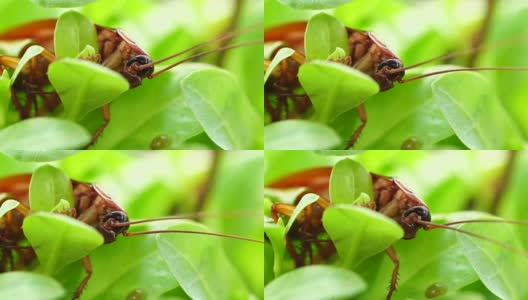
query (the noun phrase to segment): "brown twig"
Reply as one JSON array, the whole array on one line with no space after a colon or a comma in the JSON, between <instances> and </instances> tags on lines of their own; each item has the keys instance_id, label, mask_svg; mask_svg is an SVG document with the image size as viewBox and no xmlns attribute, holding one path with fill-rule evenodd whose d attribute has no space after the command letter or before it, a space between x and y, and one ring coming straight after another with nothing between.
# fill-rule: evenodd
<instances>
[{"instance_id":1,"label":"brown twig","mask_svg":"<svg viewBox=\"0 0 528 300\"><path fill-rule=\"evenodd\" d=\"M486 10L484 18L478 32L476 32L473 38L471 48L477 48L481 47L487 36L490 28L493 15L497 2L496 0L486 0ZM475 51L469 56L467 65L470 67L474 66L479 55L480 55L481 51Z\"/></svg>"},{"instance_id":2,"label":"brown twig","mask_svg":"<svg viewBox=\"0 0 528 300\"><path fill-rule=\"evenodd\" d=\"M225 30L225 32L231 32L235 30L239 22L240 16L241 18L241 13L244 0L233 0L235 1L233 14L230 20L230 22ZM226 51L220 51L216 59L216 65L221 66L223 65ZM219 45L219 47L222 47L227 45L232 41L233 37L230 38L222 41Z\"/></svg>"},{"instance_id":3,"label":"brown twig","mask_svg":"<svg viewBox=\"0 0 528 300\"><path fill-rule=\"evenodd\" d=\"M197 201L195 209L196 212L201 212L204 208L208 197L209 197L210 193L213 188L216 179L221 158L221 151L212 150L212 159L211 166L206 179L203 185L200 190ZM197 214L194 219L198 221L202 218Z\"/></svg>"},{"instance_id":4,"label":"brown twig","mask_svg":"<svg viewBox=\"0 0 528 300\"><path fill-rule=\"evenodd\" d=\"M504 196L505 192L511 181L514 170L515 164L518 156L518 152L513 150L508 152L508 156L507 160L506 165L502 174L497 183L495 193L491 203L490 211L492 214L496 214L500 203Z\"/></svg>"}]
</instances>

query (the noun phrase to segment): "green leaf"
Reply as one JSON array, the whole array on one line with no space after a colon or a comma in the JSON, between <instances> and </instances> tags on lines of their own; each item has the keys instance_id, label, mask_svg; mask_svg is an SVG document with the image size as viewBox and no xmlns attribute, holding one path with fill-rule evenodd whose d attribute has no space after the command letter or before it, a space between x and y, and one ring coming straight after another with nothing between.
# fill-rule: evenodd
<instances>
[{"instance_id":1,"label":"green leaf","mask_svg":"<svg viewBox=\"0 0 528 300\"><path fill-rule=\"evenodd\" d=\"M486 40L489 45L497 45L501 44L505 41L511 40L515 45L503 47L498 47L492 51L484 51L481 53L478 66L484 67L493 66L525 66L528 47L527 43L516 43L520 36L523 36L528 16L528 10L525 5L517 8L504 10L496 14L490 26L490 30ZM515 122L521 129L525 137L528 136L528 111L526 108L526 89L523 83L528 81L528 72L524 71L520 72L508 71L498 71L496 72L484 72L483 75L492 80L494 89L504 107ZM510 5L515 4L511 1Z\"/></svg>"},{"instance_id":2,"label":"green leaf","mask_svg":"<svg viewBox=\"0 0 528 300\"><path fill-rule=\"evenodd\" d=\"M528 182L528 151L524 151L513 153L509 154L518 157L514 158L515 164L512 170L510 182L508 187L501 201L502 203L500 211L502 216L505 218L515 220L528 220L528 201L523 201L524 195L528 194L528 185L525 183ZM528 230L527 226L518 226L517 229L518 235L521 239L526 249L528 249Z\"/></svg>"},{"instance_id":3,"label":"green leaf","mask_svg":"<svg viewBox=\"0 0 528 300\"><path fill-rule=\"evenodd\" d=\"M132 89L121 95L113 102L110 108L111 112L112 120L93 148L103 150L117 147L121 143L125 144L129 143L135 134L140 132L146 127L146 132L151 122L159 125L163 123L165 113L173 113L175 109L182 108L179 112L181 115L179 121L182 126L186 126L191 129L196 128L197 121L193 114L188 112L189 109L185 102L181 85L181 80L191 73L210 66L195 63L182 65L153 80L145 80L139 88ZM148 149L153 138L160 134L167 134L176 142L181 139L175 136L172 132L159 131L149 137L148 142L144 141L144 149ZM100 112L95 112L85 118L86 119L94 118L92 114L100 115ZM162 126L153 126L162 129ZM173 132L179 129L172 128ZM188 119L192 116L193 121ZM177 122L173 121L176 127ZM156 102L151 100L156 98ZM134 123L129 121L134 119Z\"/></svg>"},{"instance_id":4,"label":"green leaf","mask_svg":"<svg viewBox=\"0 0 528 300\"><path fill-rule=\"evenodd\" d=\"M224 213L247 211L249 217L243 217L245 226L240 226L240 218L209 218L203 221L211 228L219 228L223 233L263 240L263 231L262 218L258 217L263 208L262 197L264 188L263 183L264 156L263 151L229 151L221 154L214 186L208 197L207 211L214 212L226 212ZM264 288L262 283L264 274L263 245L258 243L237 241L224 239L223 244L226 256L240 274L252 294L262 298ZM245 185L240 185L239 178L244 178ZM245 199L241 203L240 199Z\"/></svg>"},{"instance_id":5,"label":"green leaf","mask_svg":"<svg viewBox=\"0 0 528 300\"><path fill-rule=\"evenodd\" d=\"M24 234L35 251L39 259L41 265L46 274L53 274L69 264L80 259L89 254L96 248L103 244L104 241L102 236L97 230L90 226L71 217L58 214L39 212L28 216L24 219L23 228Z\"/></svg>"},{"instance_id":6,"label":"green leaf","mask_svg":"<svg viewBox=\"0 0 528 300\"><path fill-rule=\"evenodd\" d=\"M397 84L390 90L374 95L366 101L365 105L368 121L354 148L355 149L400 149L410 138L422 144L424 149L431 148L437 143L453 135L453 130L434 100L430 86L431 78L426 78L401 85ZM333 121L331 126L335 128L343 138L349 139L360 123L356 111L352 110L343 114ZM438 70L438 67L419 71L409 70L407 76L412 77ZM394 99L405 99L400 101Z\"/></svg>"},{"instance_id":7,"label":"green leaf","mask_svg":"<svg viewBox=\"0 0 528 300\"><path fill-rule=\"evenodd\" d=\"M88 46L90 46L98 52L98 42L96 30L94 25L90 19L75 11L67 11L60 16L57 21L54 34L54 44L55 54L58 58L62 58L66 57L75 58Z\"/></svg>"},{"instance_id":8,"label":"green leaf","mask_svg":"<svg viewBox=\"0 0 528 300\"><path fill-rule=\"evenodd\" d=\"M264 230L266 235L269 239L272 246L274 255L273 268L274 273L275 277L279 276L283 272L283 268L282 264L284 255L286 250L286 244L285 240L286 232L282 219L280 219L276 224L267 222L264 223Z\"/></svg>"},{"instance_id":9,"label":"green leaf","mask_svg":"<svg viewBox=\"0 0 528 300\"><path fill-rule=\"evenodd\" d=\"M359 154L363 152L363 150L316 150L315 152L320 155L329 156L351 156Z\"/></svg>"},{"instance_id":10,"label":"green leaf","mask_svg":"<svg viewBox=\"0 0 528 300\"><path fill-rule=\"evenodd\" d=\"M44 151L57 150L77 149L83 147L90 141L91 137L87 130L76 123L72 121L46 117L40 117L38 118L33 118L22 121L0 130L0 151L16 149L25 151L24 155L30 156L33 152L36 156Z\"/></svg>"},{"instance_id":11,"label":"green leaf","mask_svg":"<svg viewBox=\"0 0 528 300\"><path fill-rule=\"evenodd\" d=\"M341 114L350 110L356 107L372 96L379 92L379 85L369 76L355 69L345 65L333 62L325 61L315 61L301 65L299 72L299 79L303 87L309 96L317 114L317 119L323 122L330 122Z\"/></svg>"},{"instance_id":12,"label":"green leaf","mask_svg":"<svg viewBox=\"0 0 528 300\"><path fill-rule=\"evenodd\" d=\"M185 101L173 101L158 113L153 116L136 131L120 143L117 147L121 149L156 149L153 145L156 139L160 140L159 144L165 146L162 150L169 149L175 149L182 148L182 144L189 139L203 132L201 125L196 119L193 113ZM165 139L160 139L161 136Z\"/></svg>"},{"instance_id":13,"label":"green leaf","mask_svg":"<svg viewBox=\"0 0 528 300\"><path fill-rule=\"evenodd\" d=\"M52 208L51 212L54 212L66 210L71 208L70 202L64 199L60 199L58 203Z\"/></svg>"},{"instance_id":14,"label":"green leaf","mask_svg":"<svg viewBox=\"0 0 528 300\"><path fill-rule=\"evenodd\" d=\"M340 161L333 167L330 179L330 198L333 204L337 204L341 203L346 204L351 204L363 193L367 195L373 201L373 191L372 180L369 172L359 163L350 159L344 159Z\"/></svg>"},{"instance_id":15,"label":"green leaf","mask_svg":"<svg viewBox=\"0 0 528 300\"><path fill-rule=\"evenodd\" d=\"M492 92L489 84L480 73L456 73L446 74L435 80L432 85L435 100L460 140L471 149L523 149L523 141L520 132Z\"/></svg>"},{"instance_id":16,"label":"green leaf","mask_svg":"<svg viewBox=\"0 0 528 300\"><path fill-rule=\"evenodd\" d=\"M273 54L282 48L286 48L288 47L284 47L284 43L280 41L277 41L273 42L266 42L264 45L264 59L270 59Z\"/></svg>"},{"instance_id":17,"label":"green leaf","mask_svg":"<svg viewBox=\"0 0 528 300\"><path fill-rule=\"evenodd\" d=\"M4 127L7 123L8 112L11 101L11 97L10 84L11 84L8 72L4 71L0 78L0 129Z\"/></svg>"},{"instance_id":18,"label":"green leaf","mask_svg":"<svg viewBox=\"0 0 528 300\"><path fill-rule=\"evenodd\" d=\"M192 73L181 82L186 101L207 134L217 145L223 149L252 149L258 147L262 134L263 122L262 117L258 115L253 107L241 89L239 83L229 72L216 68L208 68Z\"/></svg>"},{"instance_id":19,"label":"green leaf","mask_svg":"<svg viewBox=\"0 0 528 300\"><path fill-rule=\"evenodd\" d=\"M331 157L318 155L313 151L265 151L265 162L264 183L267 185L290 174L310 168L331 166L335 164L335 159ZM297 194L291 194L290 203L292 203Z\"/></svg>"},{"instance_id":20,"label":"green leaf","mask_svg":"<svg viewBox=\"0 0 528 300\"><path fill-rule=\"evenodd\" d=\"M394 221L379 213L367 208L351 205L341 204L326 209L323 218L323 225L329 235L334 242L341 261L344 266L354 266L367 258L376 254L384 250L403 237L403 229Z\"/></svg>"},{"instance_id":21,"label":"green leaf","mask_svg":"<svg viewBox=\"0 0 528 300\"><path fill-rule=\"evenodd\" d=\"M269 243L265 243L264 246L264 283L262 288L270 282L275 278L274 265L274 258L275 256L274 251L271 244Z\"/></svg>"},{"instance_id":22,"label":"green leaf","mask_svg":"<svg viewBox=\"0 0 528 300\"><path fill-rule=\"evenodd\" d=\"M10 81L10 87L14 84L16 79L23 68L32 58L40 54L45 49L42 47L37 45L33 45L27 49L17 65L17 66L12 75Z\"/></svg>"},{"instance_id":23,"label":"green leaf","mask_svg":"<svg viewBox=\"0 0 528 300\"><path fill-rule=\"evenodd\" d=\"M235 276L233 267L227 263L223 250L219 242L219 239L209 236L194 234L166 234L158 236L158 245L161 256L164 258L173 275L187 295L194 299L229 299L233 297L231 286L237 286L241 284L240 277ZM209 231L204 225L194 222L184 221L169 227L166 230L187 230L205 232ZM222 270L222 276L218 276L218 270Z\"/></svg>"},{"instance_id":24,"label":"green leaf","mask_svg":"<svg viewBox=\"0 0 528 300\"><path fill-rule=\"evenodd\" d=\"M273 58L269 65L268 66L264 76L264 83L265 83L271 74L274 69L284 60L291 56L295 53L295 50L285 47L279 50Z\"/></svg>"},{"instance_id":25,"label":"green leaf","mask_svg":"<svg viewBox=\"0 0 528 300\"><path fill-rule=\"evenodd\" d=\"M304 195L296 206L294 210L289 218L288 222L285 227L285 232L288 233L298 216L305 208L314 203L321 198L316 194L310 193L305 195Z\"/></svg>"},{"instance_id":26,"label":"green leaf","mask_svg":"<svg viewBox=\"0 0 528 300\"><path fill-rule=\"evenodd\" d=\"M316 10L333 8L345 4L354 0L277 0L281 3L298 9L311 9Z\"/></svg>"},{"instance_id":27,"label":"green leaf","mask_svg":"<svg viewBox=\"0 0 528 300\"><path fill-rule=\"evenodd\" d=\"M307 300L314 299L320 300L327 299L349 299L359 294L366 289L367 285L365 281L355 273L345 269L332 266L315 265L297 269L281 276L269 283L265 288L265 299L283 300L298 299L303 299Z\"/></svg>"},{"instance_id":28,"label":"green leaf","mask_svg":"<svg viewBox=\"0 0 528 300\"><path fill-rule=\"evenodd\" d=\"M365 193L361 192L357 199L356 199L352 204L359 206L364 206L368 204L372 201L370 196Z\"/></svg>"},{"instance_id":29,"label":"green leaf","mask_svg":"<svg viewBox=\"0 0 528 300\"><path fill-rule=\"evenodd\" d=\"M424 299L425 292L435 283L439 283L447 287L449 295L478 280L477 275L467 260L464 249L460 246L453 231L437 229L425 232L420 230L414 239L397 241L394 246L400 262L398 285L397 297L401 299ZM394 264L384 252L383 252L366 260L355 268L358 272L369 284L369 290L360 296L359 300L380 299L386 298L387 286L394 268ZM432 222L443 223L445 219L437 219L438 214ZM423 253L428 253L424 257Z\"/></svg>"},{"instance_id":30,"label":"green leaf","mask_svg":"<svg viewBox=\"0 0 528 300\"><path fill-rule=\"evenodd\" d=\"M85 48L74 58L89 58L93 57L98 54L96 49L94 48L90 45L86 45Z\"/></svg>"},{"instance_id":31,"label":"green leaf","mask_svg":"<svg viewBox=\"0 0 528 300\"><path fill-rule=\"evenodd\" d=\"M339 47L337 47L327 58L326 60L334 60L343 58L347 56L345 50Z\"/></svg>"},{"instance_id":32,"label":"green leaf","mask_svg":"<svg viewBox=\"0 0 528 300\"><path fill-rule=\"evenodd\" d=\"M92 111L110 102L129 89L129 84L127 80L118 73L103 66L89 61L66 58L54 62L49 66L48 73L49 80L59 95L64 106L65 117L69 119L78 121Z\"/></svg>"},{"instance_id":33,"label":"green leaf","mask_svg":"<svg viewBox=\"0 0 528 300\"><path fill-rule=\"evenodd\" d=\"M457 238L468 260L486 287L501 299L525 299L528 295L528 288L525 284L525 281L528 276L528 258L515 253L486 241L458 233ZM516 234L514 226L508 224L474 223L469 223L461 226L460 228L468 231L486 236L493 232L492 238L511 247L518 249L522 249L521 243L519 238ZM473 213L464 220L473 219L498 219L482 213Z\"/></svg>"},{"instance_id":34,"label":"green leaf","mask_svg":"<svg viewBox=\"0 0 528 300\"><path fill-rule=\"evenodd\" d=\"M31 0L35 3L41 6L49 8L66 8L77 7L85 5L92 2L97 1L95 0Z\"/></svg>"},{"instance_id":35,"label":"green leaf","mask_svg":"<svg viewBox=\"0 0 528 300\"><path fill-rule=\"evenodd\" d=\"M300 195L310 191L305 187L296 187L294 188L283 189L265 188L264 191L264 196L270 198L270 200L273 199L273 202L288 203L293 203ZM271 214L267 214L265 215L271 217Z\"/></svg>"},{"instance_id":36,"label":"green leaf","mask_svg":"<svg viewBox=\"0 0 528 300\"><path fill-rule=\"evenodd\" d=\"M20 203L17 201L12 199L8 199L4 201L3 202L0 206L0 219L8 212L16 208ZM3 199L4 198L0 197L0 201L3 200ZM0 196L1 196L5 194L0 194Z\"/></svg>"},{"instance_id":37,"label":"green leaf","mask_svg":"<svg viewBox=\"0 0 528 300\"><path fill-rule=\"evenodd\" d=\"M344 50L347 55L350 52L347 33L343 24L336 18L325 13L318 13L309 19L305 34L305 52L307 60L312 60L316 59L325 60L335 52L338 47Z\"/></svg>"},{"instance_id":38,"label":"green leaf","mask_svg":"<svg viewBox=\"0 0 528 300\"><path fill-rule=\"evenodd\" d=\"M70 178L63 172L61 170L49 165L44 165L35 170L35 171L31 177L31 182L29 186L29 206L32 211L38 211L51 212L61 199L67 200L71 208L75 206L73 199L73 192Z\"/></svg>"},{"instance_id":39,"label":"green leaf","mask_svg":"<svg viewBox=\"0 0 528 300\"><path fill-rule=\"evenodd\" d=\"M145 291L148 298L155 298L179 286L172 275L165 261L161 256L156 242L157 236L153 235L144 235L131 238L123 238L119 237L115 242L101 246L90 254L90 258L94 271L82 298L86 300L109 299L127 299L127 295L133 290L140 288ZM143 231L150 229L141 226L135 229ZM74 286L78 285L78 280L73 283ZM109 258L111 258L112 263L109 263Z\"/></svg>"},{"instance_id":40,"label":"green leaf","mask_svg":"<svg viewBox=\"0 0 528 300\"><path fill-rule=\"evenodd\" d=\"M18 272L11 272L0 274L0 299L27 299L54 300L61 299L65 296L66 292L62 286L54 278L36 273L24 272L16 271Z\"/></svg>"},{"instance_id":41,"label":"green leaf","mask_svg":"<svg viewBox=\"0 0 528 300\"><path fill-rule=\"evenodd\" d=\"M14 158L19 161L32 162L43 162L56 161L61 159L75 154L81 150L56 150L48 151L46 150L42 151L34 150L36 151L13 150L4 150L3 153L9 156Z\"/></svg>"},{"instance_id":42,"label":"green leaf","mask_svg":"<svg viewBox=\"0 0 528 300\"><path fill-rule=\"evenodd\" d=\"M310 150L331 149L336 147L341 144L341 139L333 129L323 124L304 120L288 120L284 121L276 122L266 126L264 130L265 149L274 150Z\"/></svg>"}]
</instances>

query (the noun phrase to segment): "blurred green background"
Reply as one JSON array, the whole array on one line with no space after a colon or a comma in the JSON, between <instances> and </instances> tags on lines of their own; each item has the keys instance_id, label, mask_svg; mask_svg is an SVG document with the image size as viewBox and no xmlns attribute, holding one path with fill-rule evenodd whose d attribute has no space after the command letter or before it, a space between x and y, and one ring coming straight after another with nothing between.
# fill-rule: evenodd
<instances>
[{"instance_id":1,"label":"blurred green background","mask_svg":"<svg viewBox=\"0 0 528 300\"><path fill-rule=\"evenodd\" d=\"M58 161L45 163L57 166L73 179L98 184L127 212L131 220L195 212L196 211L224 213L224 217L211 217L202 219L202 223L209 227L212 232L224 233L256 239L262 239L261 209L263 153L258 151L235 151L218 153L218 165L204 204L198 204L198 200L204 191L204 185L209 176L214 158L213 151L199 151L165 151L153 152L131 151L81 151ZM147 299L188 299L189 297L169 274L157 248L156 235L125 238L121 236L115 243L101 246L90 255L95 270L81 299L125 299L127 294L138 287L147 293ZM206 236L216 250L206 255L221 255L218 264L198 267L210 270L201 274L216 299L246 299L263 297L263 267L262 246L256 243ZM0 178L13 174L30 172L42 163L20 162L0 152ZM71 265L55 276L68 291L67 300L84 274L80 262ZM179 236L192 241L194 235ZM193 247L193 242L188 242L187 247ZM188 276L191 281L196 278Z\"/></svg>"},{"instance_id":2,"label":"blurred green background","mask_svg":"<svg viewBox=\"0 0 528 300\"><path fill-rule=\"evenodd\" d=\"M528 177L528 152L500 151L367 151L345 156L346 152L320 151L266 151L264 181L270 183L290 173L319 166L330 166L347 157L360 162L368 171L382 175L396 177L428 205L434 222L442 222L451 217L464 219L463 211L476 211L488 213L512 220L528 220L526 196ZM465 257L478 257L479 251L452 242L459 235L446 230L437 229L430 231L419 230L415 239L398 241L395 245L401 264L398 288L392 299L426 299L425 290L433 281L448 284L446 296L434 299L524 299L526 290L522 288L527 275L525 271L528 261L523 255L493 246L487 242L473 239L472 243L493 249L484 251L489 259L470 264ZM351 269L365 280L367 288L353 299L385 299L393 265L383 251ZM491 238L506 239L505 243L528 250L528 226L503 224L477 224L471 229ZM267 243L265 250L265 280L267 285L277 280L273 270L274 255L271 245ZM283 275L292 271L293 264L286 251L283 261ZM310 285L310 282L296 282L292 280L289 284L292 290L298 285ZM325 299L330 291L320 291L313 299ZM479 281L472 268L483 273ZM330 264L339 266L338 262L330 260ZM336 295L339 291L330 289ZM289 197L287 193L280 197Z\"/></svg>"}]
</instances>

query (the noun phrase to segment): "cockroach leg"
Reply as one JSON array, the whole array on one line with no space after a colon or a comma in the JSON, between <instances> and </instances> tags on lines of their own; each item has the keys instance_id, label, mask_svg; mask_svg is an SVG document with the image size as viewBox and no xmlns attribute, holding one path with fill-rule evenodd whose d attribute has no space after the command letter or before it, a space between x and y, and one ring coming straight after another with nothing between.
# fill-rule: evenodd
<instances>
[{"instance_id":1,"label":"cockroach leg","mask_svg":"<svg viewBox=\"0 0 528 300\"><path fill-rule=\"evenodd\" d=\"M385 250L391 260L394 264L394 268L392 274L390 286L389 291L387 295L386 300L390 300L395 290L396 290L398 277L399 267L400 263L395 250L393 246L391 246Z\"/></svg>"},{"instance_id":2,"label":"cockroach leg","mask_svg":"<svg viewBox=\"0 0 528 300\"><path fill-rule=\"evenodd\" d=\"M20 58L11 56L0 55L0 66L4 66L10 69L16 69L16 68L20 61Z\"/></svg>"},{"instance_id":3,"label":"cockroach leg","mask_svg":"<svg viewBox=\"0 0 528 300\"><path fill-rule=\"evenodd\" d=\"M493 17L494 11L496 10L497 2L499 1L493 0L486 0L486 9L484 17L481 25L479 30L475 33L472 39L472 43L471 48L476 49L482 48L481 47L489 33ZM468 67L473 67L479 56L482 51L475 51L471 53L468 59Z\"/></svg>"},{"instance_id":4,"label":"cockroach leg","mask_svg":"<svg viewBox=\"0 0 528 300\"><path fill-rule=\"evenodd\" d=\"M244 0L236 0L234 4L234 9L228 25L226 29L225 30L226 34L228 34L236 29L237 25L240 21L243 4ZM224 51L219 52L218 56L216 59L216 65L221 66L224 64L224 58L226 53L225 49ZM234 36L231 36L231 37L224 40L219 43L219 47L224 47L226 46L233 40Z\"/></svg>"},{"instance_id":5,"label":"cockroach leg","mask_svg":"<svg viewBox=\"0 0 528 300\"><path fill-rule=\"evenodd\" d=\"M286 237L286 247L291 256L295 263L296 267L300 267L305 265L305 259L306 251L304 247L301 247L300 253L297 253L297 252L294 245L293 244L292 239L287 236Z\"/></svg>"},{"instance_id":6,"label":"cockroach leg","mask_svg":"<svg viewBox=\"0 0 528 300\"><path fill-rule=\"evenodd\" d=\"M15 267L15 264L13 254L11 250L7 250L9 251L6 251L6 255L7 255L10 267L10 270L13 271L14 271Z\"/></svg>"},{"instance_id":7,"label":"cockroach leg","mask_svg":"<svg viewBox=\"0 0 528 300\"><path fill-rule=\"evenodd\" d=\"M85 256L82 260L83 266L86 272L86 274L79 286L76 290L74 294L73 299L79 299L83 291L92 275L93 271L90 260L88 256Z\"/></svg>"},{"instance_id":8,"label":"cockroach leg","mask_svg":"<svg viewBox=\"0 0 528 300\"><path fill-rule=\"evenodd\" d=\"M92 137L90 141L83 149L87 149L93 145L108 125L110 121L110 109L109 104L106 104L102 106L103 123L96 131Z\"/></svg>"},{"instance_id":9,"label":"cockroach leg","mask_svg":"<svg viewBox=\"0 0 528 300\"><path fill-rule=\"evenodd\" d=\"M35 112L36 117L37 116L39 115L38 108L37 98L35 94L26 94L26 106L29 112L33 108L31 107L32 105Z\"/></svg>"},{"instance_id":10,"label":"cockroach leg","mask_svg":"<svg viewBox=\"0 0 528 300\"><path fill-rule=\"evenodd\" d=\"M44 102L44 106L47 112L51 112L61 103L58 94L55 92L42 92L40 94Z\"/></svg>"},{"instance_id":11,"label":"cockroach leg","mask_svg":"<svg viewBox=\"0 0 528 300\"><path fill-rule=\"evenodd\" d=\"M310 242L304 241L302 241L302 249L303 249L307 250L308 254L309 262L309 264L313 264L314 263L314 259L313 250ZM303 258L303 262L304 264L304 260Z\"/></svg>"},{"instance_id":12,"label":"cockroach leg","mask_svg":"<svg viewBox=\"0 0 528 300\"><path fill-rule=\"evenodd\" d=\"M14 88L11 88L12 100L13 104L19 113L20 119L23 120L29 118L29 111L26 110L22 105L19 98L18 97Z\"/></svg>"},{"instance_id":13,"label":"cockroach leg","mask_svg":"<svg viewBox=\"0 0 528 300\"><path fill-rule=\"evenodd\" d=\"M350 148L353 147L367 123L367 115L366 110L364 104L360 104L356 109L361 122L360 126L356 129L350 139L345 148L345 150Z\"/></svg>"},{"instance_id":14,"label":"cockroach leg","mask_svg":"<svg viewBox=\"0 0 528 300\"><path fill-rule=\"evenodd\" d=\"M2 256L0 260L0 273L3 273L7 271L7 263L5 251L3 249L2 254Z\"/></svg>"},{"instance_id":15,"label":"cockroach leg","mask_svg":"<svg viewBox=\"0 0 528 300\"><path fill-rule=\"evenodd\" d=\"M15 267L14 259L12 254L12 250L10 246L14 243L8 239L7 239L0 237L0 244L2 251L2 257L0 261L0 272L13 271L14 271Z\"/></svg>"},{"instance_id":16,"label":"cockroach leg","mask_svg":"<svg viewBox=\"0 0 528 300\"><path fill-rule=\"evenodd\" d=\"M295 208L295 206L290 204L280 203L274 203L271 208L271 215L274 220L275 223L278 222L279 214L286 216L291 216Z\"/></svg>"},{"instance_id":17,"label":"cockroach leg","mask_svg":"<svg viewBox=\"0 0 528 300\"><path fill-rule=\"evenodd\" d=\"M212 150L211 153L212 159L211 166L205 181L199 191L197 202L194 211L198 212L203 211L206 204L207 199L208 199L211 192L214 188L215 184L218 179L218 169L222 159L222 151ZM195 217L195 221L200 221L200 217L199 215Z\"/></svg>"},{"instance_id":18,"label":"cockroach leg","mask_svg":"<svg viewBox=\"0 0 528 300\"><path fill-rule=\"evenodd\" d=\"M269 99L268 95L265 94L265 103L264 101L266 111L267 111L271 118L273 123L274 122L277 121L276 118L275 114L275 110L271 104L270 100Z\"/></svg>"},{"instance_id":19,"label":"cockroach leg","mask_svg":"<svg viewBox=\"0 0 528 300\"><path fill-rule=\"evenodd\" d=\"M274 119L278 121L279 120L281 120L281 116L284 104L285 98L280 96L278 97L277 98L277 106L276 106Z\"/></svg>"},{"instance_id":20,"label":"cockroach leg","mask_svg":"<svg viewBox=\"0 0 528 300\"><path fill-rule=\"evenodd\" d=\"M32 247L30 246L17 246L13 248L16 251L17 255L23 266L28 265L34 260L36 255Z\"/></svg>"}]
</instances>

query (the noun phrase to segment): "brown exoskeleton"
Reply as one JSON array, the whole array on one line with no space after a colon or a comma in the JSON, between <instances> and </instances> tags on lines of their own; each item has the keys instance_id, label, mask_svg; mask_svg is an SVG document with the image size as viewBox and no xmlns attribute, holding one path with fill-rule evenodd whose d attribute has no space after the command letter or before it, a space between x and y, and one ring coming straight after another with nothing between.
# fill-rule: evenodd
<instances>
[{"instance_id":1,"label":"brown exoskeleton","mask_svg":"<svg viewBox=\"0 0 528 300\"><path fill-rule=\"evenodd\" d=\"M50 84L47 75L48 66L56 59L53 46L54 32L57 21L56 19L48 19L22 25L0 34L0 41L12 41L30 39L31 43L24 47L19 57L0 55L0 66L11 69L15 69L25 51L32 45L39 45L45 48L43 52L34 58L22 69L13 86L11 91L13 103L20 115L20 119L25 119L35 115L45 115L53 111L60 103L59 95L54 91L45 90ZM218 48L189 56L154 73L154 66L158 64L183 54L214 43L229 40L242 32L230 32L213 39L154 62L149 54L125 34L123 30L95 25L97 34L99 52L95 56L88 59L107 67L121 74L129 83L130 88L135 88L141 85L142 80L146 78L151 79L184 62L212 53L224 51L242 46L260 43L260 41L246 42L233 45L222 46ZM110 121L110 111L109 104L102 105L103 123L95 132L90 142L85 148L91 147L102 133ZM42 99L43 105L39 107L37 100L37 95ZM25 103L19 98L21 94L25 95ZM0 74L4 70L0 68Z\"/></svg>"},{"instance_id":2,"label":"brown exoskeleton","mask_svg":"<svg viewBox=\"0 0 528 300\"><path fill-rule=\"evenodd\" d=\"M329 195L329 184L332 167L322 167L300 171L286 176L270 183L267 187L280 190L302 187L307 190L297 197L294 204L274 203L271 208L271 214L276 223L281 216L291 217L296 206L304 194L313 193L319 196L317 201L305 207L297 216L286 236L286 245L288 252L298 268L307 264L323 262L337 252L332 240L324 238L326 231L322 222L325 209L332 205ZM522 221L494 220L472 220L460 221L443 224L431 223L431 216L428 206L399 180L395 178L370 173L373 190L373 197L370 202L361 205L384 215L394 220L404 231L403 239L413 239L419 229L429 230L437 228L452 230L490 242L524 256L528 256L526 252L516 249L511 246L481 235L451 226L457 224L483 222L526 224ZM394 247L390 246L385 250L394 265L389 290L386 297L387 300L391 298L396 289L400 262ZM294 241L301 246L295 247Z\"/></svg>"},{"instance_id":3,"label":"brown exoskeleton","mask_svg":"<svg viewBox=\"0 0 528 300\"><path fill-rule=\"evenodd\" d=\"M114 243L118 235L129 236L163 233L185 233L206 235L262 243L262 241L236 236L218 233L186 230L158 230L138 232L127 232L130 225L162 220L181 219L189 216L159 218L134 221L129 221L127 213L96 185L71 180L75 205L69 209L56 212L72 217L93 227L102 235L105 244ZM18 206L0 218L0 273L10 271L18 270L27 268L35 261L36 255L32 247L28 243L23 231L23 225L25 217L31 214L29 202L29 188L32 174L22 174L0 179L0 194L5 195L0 200L0 205L8 199L12 198L19 202ZM73 299L79 298L87 284L93 272L89 257L85 256L82 261L86 274L75 291Z\"/></svg>"}]
</instances>

